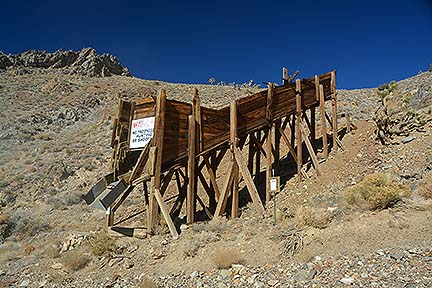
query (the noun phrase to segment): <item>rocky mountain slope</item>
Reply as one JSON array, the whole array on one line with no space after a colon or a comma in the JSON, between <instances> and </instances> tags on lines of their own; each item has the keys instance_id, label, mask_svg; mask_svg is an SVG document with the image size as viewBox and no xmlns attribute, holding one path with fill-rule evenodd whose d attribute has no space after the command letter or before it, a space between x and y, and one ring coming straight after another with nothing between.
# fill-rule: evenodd
<instances>
[{"instance_id":1,"label":"rocky mountain slope","mask_svg":"<svg viewBox=\"0 0 432 288\"><path fill-rule=\"evenodd\" d=\"M98 77L105 77L114 75L131 76L129 70L120 64L118 59L112 55L106 54L98 55L93 48L85 48L78 52L58 50L53 53L42 51L31 50L15 55L7 55L0 51L0 71L10 69L14 69L17 74L25 74L32 73L31 68L35 68L54 69L66 74L74 74L83 76Z\"/></svg>"},{"instance_id":2,"label":"rocky mountain slope","mask_svg":"<svg viewBox=\"0 0 432 288\"><path fill-rule=\"evenodd\" d=\"M165 88L169 98L190 101L194 87L198 88L203 106L216 107L227 104L231 98L254 92L258 88L249 86L186 85L136 79L112 55L98 56L91 48L77 52L26 52L15 56L0 54L0 105L5 108L0 113L0 287L299 287L331 287L350 284L358 286L395 287L429 287L432 283L431 273L432 261L432 203L427 193L432 185L432 127L430 119L432 73L423 73L397 83L385 96L377 89L339 90L339 110L352 116L357 129L343 137L344 151L332 152L329 159L320 165L326 177L315 177L312 169L301 190L297 188L293 178L283 176L283 190L277 197L277 224L273 225L271 204L266 219L257 218L248 205L242 208L241 218L232 221L223 219L184 227L180 240L174 241L165 233L145 239L110 238L103 232L104 212L87 208L80 197L108 169L112 120L118 98L136 99L155 95L160 88ZM383 172L395 182L410 188L412 195L384 209L370 210L348 204L345 193L369 175ZM390 127L397 127L399 119L405 119L402 112L415 111L417 116L408 120L416 124L403 133L392 133L391 145L383 145L376 138L380 135L374 120L382 109L386 111ZM141 208L140 192L125 202L126 209ZM403 108L392 114L389 108L404 104ZM288 175L292 174L288 163L283 170ZM234 259L232 263L223 260Z\"/></svg>"}]
</instances>

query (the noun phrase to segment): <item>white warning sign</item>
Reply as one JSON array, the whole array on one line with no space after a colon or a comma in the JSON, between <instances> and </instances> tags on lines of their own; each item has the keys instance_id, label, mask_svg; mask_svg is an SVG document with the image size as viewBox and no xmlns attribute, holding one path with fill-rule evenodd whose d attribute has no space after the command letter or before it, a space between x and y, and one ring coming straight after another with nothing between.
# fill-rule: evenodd
<instances>
[{"instance_id":1,"label":"white warning sign","mask_svg":"<svg viewBox=\"0 0 432 288\"><path fill-rule=\"evenodd\" d=\"M142 148L152 139L154 127L155 117L149 117L145 118L133 120L132 119L132 124L130 134L131 132L130 139L130 149L137 148Z\"/></svg>"}]
</instances>

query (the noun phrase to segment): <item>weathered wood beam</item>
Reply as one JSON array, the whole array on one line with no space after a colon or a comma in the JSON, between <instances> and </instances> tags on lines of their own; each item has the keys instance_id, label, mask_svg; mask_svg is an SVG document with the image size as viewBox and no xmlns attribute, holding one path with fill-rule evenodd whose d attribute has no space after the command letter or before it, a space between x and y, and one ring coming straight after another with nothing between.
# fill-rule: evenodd
<instances>
[{"instance_id":1,"label":"weathered wood beam","mask_svg":"<svg viewBox=\"0 0 432 288\"><path fill-rule=\"evenodd\" d=\"M337 142L338 138L338 122L337 117L338 119L337 112L337 103L336 82L336 72L332 70L331 75L331 83L332 103L332 112L333 132L334 132L332 137L333 141L333 149L338 150L338 146Z\"/></svg>"},{"instance_id":2,"label":"weathered wood beam","mask_svg":"<svg viewBox=\"0 0 432 288\"><path fill-rule=\"evenodd\" d=\"M252 200L259 215L264 215L265 210L260 198L258 191L253 181L252 177L247 168L246 163L244 160L240 150L239 151L238 147L234 147L234 153L236 161L238 165L239 170L242 175Z\"/></svg>"},{"instance_id":3,"label":"weathered wood beam","mask_svg":"<svg viewBox=\"0 0 432 288\"><path fill-rule=\"evenodd\" d=\"M230 168L226 183L220 197L219 197L217 206L215 212L215 217L221 215L225 209L228 196L232 186L234 175L236 173L234 165L231 165Z\"/></svg>"},{"instance_id":4,"label":"weathered wood beam","mask_svg":"<svg viewBox=\"0 0 432 288\"><path fill-rule=\"evenodd\" d=\"M296 102L297 124L297 129L296 127L297 133L296 132L297 138L297 164L298 182L299 188L301 188L302 176L301 172L302 166L302 135L300 129L302 122L302 109L301 88L301 80L297 78L296 83Z\"/></svg>"},{"instance_id":5,"label":"weathered wood beam","mask_svg":"<svg viewBox=\"0 0 432 288\"><path fill-rule=\"evenodd\" d=\"M230 134L231 148L232 158L231 160L235 170L235 173L233 177L232 193L231 218L238 218L239 202L239 197L238 184L239 180L238 173L238 165L235 160L234 153L234 149L238 147L237 120L237 104L235 100L230 103Z\"/></svg>"},{"instance_id":6,"label":"weathered wood beam","mask_svg":"<svg viewBox=\"0 0 432 288\"><path fill-rule=\"evenodd\" d=\"M194 222L195 206L196 184L196 157L195 159L196 151L196 126L195 115L193 112L188 118L189 122L188 133L188 174L187 172L188 182L187 194L186 205L186 221L189 225Z\"/></svg>"},{"instance_id":7,"label":"weathered wood beam","mask_svg":"<svg viewBox=\"0 0 432 288\"><path fill-rule=\"evenodd\" d=\"M161 195L159 189L155 188L154 191L154 195L158 203L161 210L163 216L169 228L171 234L174 239L176 239L178 238L178 234L170 215L168 208Z\"/></svg>"},{"instance_id":8,"label":"weathered wood beam","mask_svg":"<svg viewBox=\"0 0 432 288\"><path fill-rule=\"evenodd\" d=\"M214 191L216 200L219 199L220 195L220 193L216 179L216 174L215 176L216 169L212 167L212 165L214 163L210 163L209 161L208 158L204 159L207 170L207 171L209 175L211 186Z\"/></svg>"},{"instance_id":9,"label":"weathered wood beam","mask_svg":"<svg viewBox=\"0 0 432 288\"><path fill-rule=\"evenodd\" d=\"M321 119L321 129L323 148L323 154L326 159L328 156L328 148L327 131L326 114L325 109L324 90L323 85L319 85L319 95L320 99L319 103Z\"/></svg>"},{"instance_id":10,"label":"weathered wood beam","mask_svg":"<svg viewBox=\"0 0 432 288\"><path fill-rule=\"evenodd\" d=\"M151 233L155 225L157 225L159 217L158 200L155 198L156 190L158 194L161 184L162 162L163 149L165 117L166 95L166 91L163 89L161 89L156 99L155 125L152 143L153 147L155 148L154 165L153 164L154 170L153 176L151 179L148 215L148 228Z\"/></svg>"},{"instance_id":11,"label":"weathered wood beam","mask_svg":"<svg viewBox=\"0 0 432 288\"><path fill-rule=\"evenodd\" d=\"M304 137L305 143L312 160L317 176L319 176L322 174L319 168L319 166L317 158L312 146L312 145L309 139L309 129L302 124L300 125L300 129Z\"/></svg>"}]
</instances>

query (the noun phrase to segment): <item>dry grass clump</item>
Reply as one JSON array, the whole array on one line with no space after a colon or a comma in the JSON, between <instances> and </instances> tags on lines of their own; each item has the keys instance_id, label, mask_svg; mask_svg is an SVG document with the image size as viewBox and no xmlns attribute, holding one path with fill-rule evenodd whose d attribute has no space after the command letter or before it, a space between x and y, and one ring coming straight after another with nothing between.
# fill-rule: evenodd
<instances>
[{"instance_id":1,"label":"dry grass clump","mask_svg":"<svg viewBox=\"0 0 432 288\"><path fill-rule=\"evenodd\" d=\"M83 251L79 249L75 249L69 251L65 253L61 259L61 262L64 268L66 268L69 272L73 272L81 269L85 267L90 260L89 256L83 253Z\"/></svg>"},{"instance_id":2,"label":"dry grass clump","mask_svg":"<svg viewBox=\"0 0 432 288\"><path fill-rule=\"evenodd\" d=\"M394 182L382 173L375 173L366 176L363 180L345 192L345 200L351 205L369 209L371 210L384 209L389 207L403 198L411 195L411 190L405 186Z\"/></svg>"},{"instance_id":3,"label":"dry grass clump","mask_svg":"<svg viewBox=\"0 0 432 288\"><path fill-rule=\"evenodd\" d=\"M429 173L424 174L421 181L420 182L418 190L419 195L427 199L432 199L432 172L427 172Z\"/></svg>"},{"instance_id":4,"label":"dry grass clump","mask_svg":"<svg viewBox=\"0 0 432 288\"><path fill-rule=\"evenodd\" d=\"M298 226L302 227L303 226L308 226L316 228L323 229L327 227L334 217L331 213L324 209L315 208L311 207L301 207L296 211L295 218L296 222Z\"/></svg>"},{"instance_id":5,"label":"dry grass clump","mask_svg":"<svg viewBox=\"0 0 432 288\"><path fill-rule=\"evenodd\" d=\"M216 265L218 269L226 269L230 267L234 264L239 264L244 261L243 260L239 251L233 248L226 247L222 246L221 246L217 248L213 256L213 261Z\"/></svg>"},{"instance_id":6,"label":"dry grass clump","mask_svg":"<svg viewBox=\"0 0 432 288\"><path fill-rule=\"evenodd\" d=\"M96 235L91 239L90 243L92 247L92 251L93 255L98 256L104 256L111 255L117 252L119 248L118 247L115 240L107 235L106 233L100 233Z\"/></svg>"}]
</instances>

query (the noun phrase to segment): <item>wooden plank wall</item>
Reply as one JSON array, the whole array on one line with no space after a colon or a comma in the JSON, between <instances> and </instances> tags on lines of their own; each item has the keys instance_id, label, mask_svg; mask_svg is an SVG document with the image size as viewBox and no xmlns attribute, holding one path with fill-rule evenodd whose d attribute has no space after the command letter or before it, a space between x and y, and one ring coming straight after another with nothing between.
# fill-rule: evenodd
<instances>
[{"instance_id":1,"label":"wooden plank wall","mask_svg":"<svg viewBox=\"0 0 432 288\"><path fill-rule=\"evenodd\" d=\"M167 100L166 105L164 141L164 146L162 159L162 172L166 171L174 164L186 161L188 144L188 118L192 111L192 105L187 103L174 100ZM230 140L230 106L218 110L201 107L201 113L200 138L202 142L197 144L202 148L201 152L210 150ZM238 122L238 138L269 125L266 118L267 90L265 90L237 100ZM276 120L296 113L296 90L295 83L287 83L286 85L274 87L274 91L272 107L272 118ZM133 103L123 102L123 106L127 108L121 110L118 116L122 121L127 118L130 105L134 108L132 120L155 115L154 101L151 97ZM302 103L303 109L319 106L317 86L314 78L301 79ZM323 88L325 101L332 99L331 72L319 76L319 83Z\"/></svg>"}]
</instances>

